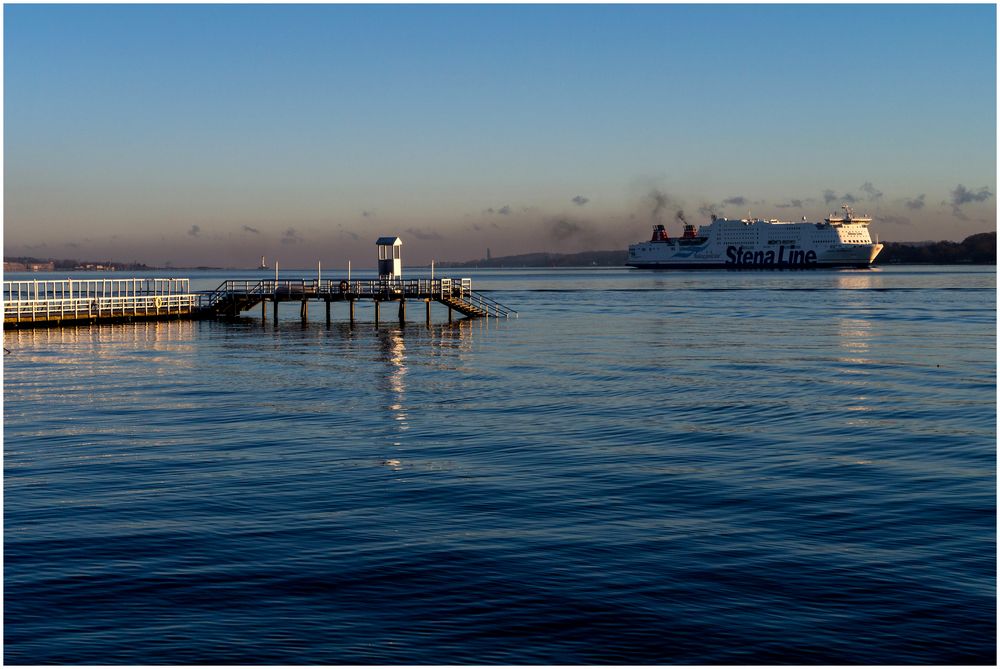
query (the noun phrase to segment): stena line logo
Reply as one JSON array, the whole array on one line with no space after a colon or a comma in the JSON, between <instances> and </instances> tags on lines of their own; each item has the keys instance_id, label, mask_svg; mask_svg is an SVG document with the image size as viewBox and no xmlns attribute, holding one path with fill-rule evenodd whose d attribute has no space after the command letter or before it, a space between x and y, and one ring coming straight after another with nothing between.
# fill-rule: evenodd
<instances>
[{"instance_id":1,"label":"stena line logo","mask_svg":"<svg viewBox=\"0 0 1000 669\"><path fill-rule=\"evenodd\" d=\"M738 247L732 246L727 247L726 254L728 259L725 264L729 266L745 267L764 266L808 266L815 265L817 261L816 251L811 250L807 251L791 249L786 250L783 245L778 248L777 254L773 249L765 251L761 250L755 251L745 251L742 246Z\"/></svg>"}]
</instances>

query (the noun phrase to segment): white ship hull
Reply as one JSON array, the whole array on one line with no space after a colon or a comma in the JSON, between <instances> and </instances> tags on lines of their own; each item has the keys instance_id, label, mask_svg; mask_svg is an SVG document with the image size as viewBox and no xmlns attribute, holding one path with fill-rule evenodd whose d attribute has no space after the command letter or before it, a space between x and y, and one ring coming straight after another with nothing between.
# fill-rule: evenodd
<instances>
[{"instance_id":1,"label":"white ship hull","mask_svg":"<svg viewBox=\"0 0 1000 669\"><path fill-rule=\"evenodd\" d=\"M693 226L686 226L684 236L669 240L662 226L656 226L652 240L631 245L626 265L644 269L760 269L846 267L868 268L884 246L871 240L868 229L869 218L856 218L849 210L845 217L826 219L823 223L717 219L695 232Z\"/></svg>"}]
</instances>

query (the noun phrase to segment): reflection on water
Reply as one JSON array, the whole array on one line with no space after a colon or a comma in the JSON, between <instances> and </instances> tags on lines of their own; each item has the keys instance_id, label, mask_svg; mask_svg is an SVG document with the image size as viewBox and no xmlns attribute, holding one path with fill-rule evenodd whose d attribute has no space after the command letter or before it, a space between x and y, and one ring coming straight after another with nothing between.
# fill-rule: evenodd
<instances>
[{"instance_id":1,"label":"reflection on water","mask_svg":"<svg viewBox=\"0 0 1000 669\"><path fill-rule=\"evenodd\" d=\"M402 328L379 332L379 350L381 360L385 363L383 367L384 379L382 385L388 395L386 404L400 431L406 431L408 427L406 420L407 416L405 406L405 384L406 366L404 337Z\"/></svg>"},{"instance_id":2,"label":"reflection on water","mask_svg":"<svg viewBox=\"0 0 1000 669\"><path fill-rule=\"evenodd\" d=\"M122 348L147 350L166 350L180 343L189 346L194 346L194 339L198 330L198 322L189 320L172 320L168 321L144 321L128 323L42 328L13 329L4 331L4 346L13 353L20 349L27 353L32 353L67 346L86 346L105 350L111 345L116 352Z\"/></svg>"},{"instance_id":3,"label":"reflection on water","mask_svg":"<svg viewBox=\"0 0 1000 669\"><path fill-rule=\"evenodd\" d=\"M884 287L885 276L876 269L870 269L861 271L846 271L836 274L835 287L841 290L863 290Z\"/></svg>"}]
</instances>

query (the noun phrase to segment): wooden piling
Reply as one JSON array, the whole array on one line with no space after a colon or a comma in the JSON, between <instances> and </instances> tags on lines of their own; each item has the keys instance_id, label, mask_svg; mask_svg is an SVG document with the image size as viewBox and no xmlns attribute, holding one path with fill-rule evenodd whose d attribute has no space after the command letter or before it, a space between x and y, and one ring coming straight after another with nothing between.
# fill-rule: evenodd
<instances>
[{"instance_id":1,"label":"wooden piling","mask_svg":"<svg viewBox=\"0 0 1000 669\"><path fill-rule=\"evenodd\" d=\"M401 298L399 302L398 315L400 325L405 325L405 300Z\"/></svg>"},{"instance_id":2,"label":"wooden piling","mask_svg":"<svg viewBox=\"0 0 1000 669\"><path fill-rule=\"evenodd\" d=\"M326 325L329 326L331 325L331 303L330 299L326 299L325 303L326 313Z\"/></svg>"}]
</instances>

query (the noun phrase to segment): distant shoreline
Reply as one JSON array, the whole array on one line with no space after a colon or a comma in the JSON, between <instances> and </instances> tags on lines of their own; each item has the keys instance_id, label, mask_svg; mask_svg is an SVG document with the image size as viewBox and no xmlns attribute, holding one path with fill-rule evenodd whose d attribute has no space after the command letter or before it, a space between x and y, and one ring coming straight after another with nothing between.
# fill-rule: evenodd
<instances>
[{"instance_id":1,"label":"distant shoreline","mask_svg":"<svg viewBox=\"0 0 1000 669\"><path fill-rule=\"evenodd\" d=\"M961 242L942 241L936 242L886 242L874 265L901 264L937 264L950 265L959 264L996 265L997 232L972 234ZM624 267L628 250L605 250L573 253L540 252L462 261L435 262L437 268L534 268L557 267ZM151 271L258 271L260 267L232 268L204 266L188 267L158 267L137 263L118 263L113 261L91 262L72 260L41 259L29 257L4 257L4 272L40 272L44 271L79 272L109 271L118 272Z\"/></svg>"},{"instance_id":2,"label":"distant shoreline","mask_svg":"<svg viewBox=\"0 0 1000 669\"><path fill-rule=\"evenodd\" d=\"M988 232L973 235L960 242L941 241L937 242L886 242L882 251L876 259L874 265L899 264L963 264L996 265L997 232ZM436 266L455 268L519 268L542 267L611 267L624 266L627 259L627 250L615 251L590 251L571 254L547 253L534 253L458 262L441 262Z\"/></svg>"}]
</instances>

